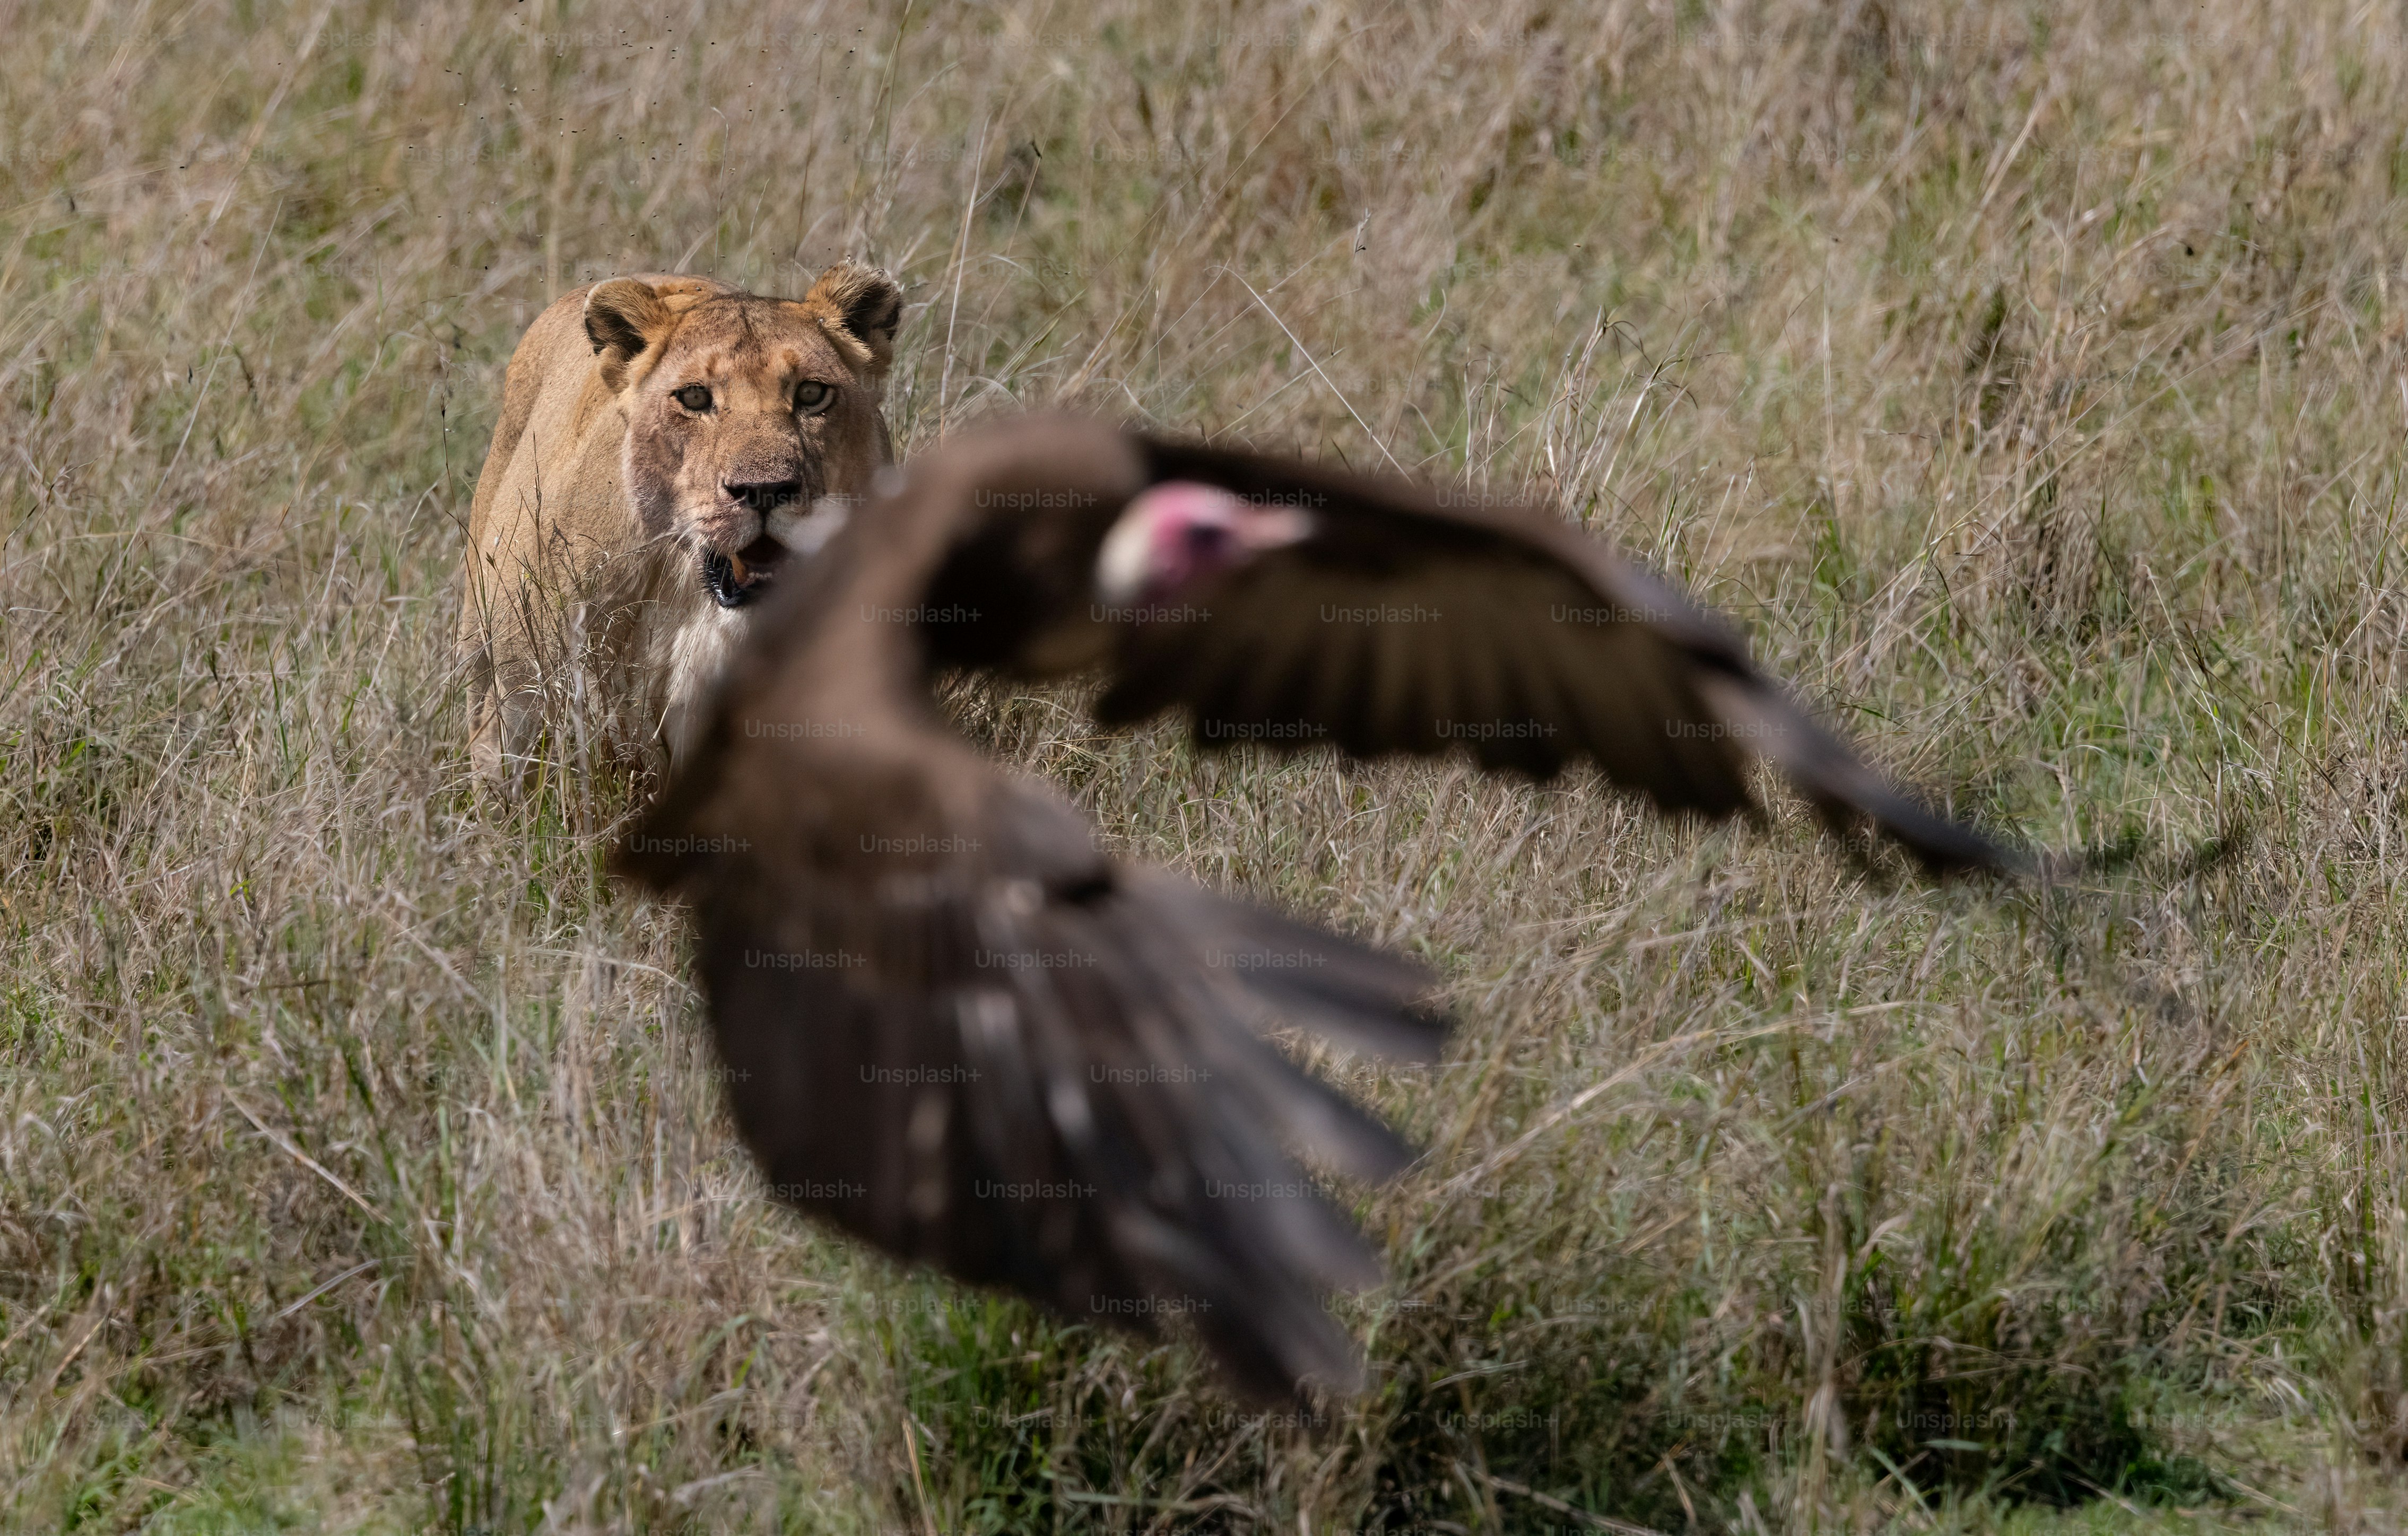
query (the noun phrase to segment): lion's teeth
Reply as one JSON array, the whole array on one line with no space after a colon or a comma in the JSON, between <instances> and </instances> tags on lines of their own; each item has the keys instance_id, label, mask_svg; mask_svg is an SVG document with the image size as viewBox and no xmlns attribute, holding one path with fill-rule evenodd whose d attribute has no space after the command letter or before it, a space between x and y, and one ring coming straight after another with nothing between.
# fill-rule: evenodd
<instances>
[{"instance_id":1,"label":"lion's teeth","mask_svg":"<svg viewBox=\"0 0 2408 1536\"><path fill-rule=\"evenodd\" d=\"M730 554L725 557L731 568L735 580L739 583L749 578L747 569L739 555Z\"/></svg>"}]
</instances>

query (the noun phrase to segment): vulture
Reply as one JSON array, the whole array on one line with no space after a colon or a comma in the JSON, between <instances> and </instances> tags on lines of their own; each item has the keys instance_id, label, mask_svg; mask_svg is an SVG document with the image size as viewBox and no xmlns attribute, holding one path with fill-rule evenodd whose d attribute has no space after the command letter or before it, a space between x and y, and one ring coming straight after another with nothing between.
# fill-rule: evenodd
<instances>
[{"instance_id":1,"label":"vulture","mask_svg":"<svg viewBox=\"0 0 2408 1536\"><path fill-rule=\"evenodd\" d=\"M897 1256L1033 1299L1064 1317L1154 1335L1182 1318L1240 1394L1261 1401L1359 1387L1361 1364L1326 1296L1380 1283L1380 1266L1325 1181L1295 1159L1363 1182L1394 1175L1414 1156L1386 1127L1290 1062L1265 1036L1291 1026L1393 1059L1431 1059L1443 1039L1426 973L1410 962L1099 850L1090 821L1051 788L1004 770L946 725L932 685L959 668L1035 679L1099 675L1096 717L1110 727L1183 710L1201 747L1333 747L1354 758L1466 751L1481 765L1544 779L1579 760L1668 811L1755 815L1750 760L1768 759L1830 824L1867 823L1935 870L2014 868L2015 856L1897 791L1756 671L1738 634L1555 514L1476 494L1159 438L1080 418L1033 416L982 428L880 476L870 497L803 519L834 532L779 576L760 624L723 674L695 754L674 774L616 856L620 874L691 903L697 967L738 1127L774 1196Z\"/></svg>"}]
</instances>

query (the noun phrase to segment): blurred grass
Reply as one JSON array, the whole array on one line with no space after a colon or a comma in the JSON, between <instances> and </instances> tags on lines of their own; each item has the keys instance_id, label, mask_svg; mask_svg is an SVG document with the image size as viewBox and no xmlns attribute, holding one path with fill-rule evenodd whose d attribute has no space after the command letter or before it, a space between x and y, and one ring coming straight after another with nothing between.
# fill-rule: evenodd
<instances>
[{"instance_id":1,"label":"blurred grass","mask_svg":"<svg viewBox=\"0 0 2408 1536\"><path fill-rule=\"evenodd\" d=\"M2408 356L2408 40L2397 18L2326 5L1446 7L1342 13L1294 4L950 9L281 7L278 4L0 7L0 1528L169 1530L1959 1530L2396 1529L2408 1440L2408 1257L2401 1057L2401 443ZM449 646L458 529L514 337L553 292L609 272L680 266L789 292L843 251L890 263L912 294L890 410L907 451L1009 404L1069 401L1157 423L1550 496L1750 621L1764 655L1894 769L1984 819L2097 856L2090 875L2050 890L1933 889L1845 859L1793 815L1763 832L1663 825L1582 781L1531 790L1456 770L1197 759L1165 732L1097 737L1062 694L966 693L964 725L1081 796L1117 845L1433 959L1467 1023L1444 1064L1416 1074L1316 1057L1432 1149L1415 1176L1352 1198L1389 1247L1391 1287L1340 1304L1375 1361L1366 1399L1291 1416L1240 1414L1178 1345L1151 1350L896 1270L769 1208L725 1128L671 912L624 900L598 872L628 788L563 769L513 808L472 790Z\"/></svg>"}]
</instances>

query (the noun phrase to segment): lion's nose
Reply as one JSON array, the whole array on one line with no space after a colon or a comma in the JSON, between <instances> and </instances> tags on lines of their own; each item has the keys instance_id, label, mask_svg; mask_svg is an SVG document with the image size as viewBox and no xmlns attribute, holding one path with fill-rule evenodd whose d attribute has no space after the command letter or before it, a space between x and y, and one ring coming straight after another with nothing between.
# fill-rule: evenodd
<instances>
[{"instance_id":1,"label":"lion's nose","mask_svg":"<svg viewBox=\"0 0 2408 1536\"><path fill-rule=\"evenodd\" d=\"M723 482L723 490L727 496L765 517L771 511L799 500L803 490L803 483L796 478L774 481Z\"/></svg>"}]
</instances>

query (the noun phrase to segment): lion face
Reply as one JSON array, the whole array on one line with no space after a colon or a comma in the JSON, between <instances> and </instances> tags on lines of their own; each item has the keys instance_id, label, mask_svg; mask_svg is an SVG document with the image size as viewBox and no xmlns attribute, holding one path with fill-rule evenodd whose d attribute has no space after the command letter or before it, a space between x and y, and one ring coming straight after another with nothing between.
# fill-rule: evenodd
<instances>
[{"instance_id":1,"label":"lion face","mask_svg":"<svg viewBox=\"0 0 2408 1536\"><path fill-rule=\"evenodd\" d=\"M596 285L586 297L585 330L600 359L600 376L626 416L623 474L643 536L675 541L692 555L695 579L720 607L735 608L752 601L773 579L788 550L781 536L823 497L859 495L891 453L880 405L900 310L900 292L882 273L847 262L827 270L800 301L733 293L704 284L623 278Z\"/></svg>"}]
</instances>

